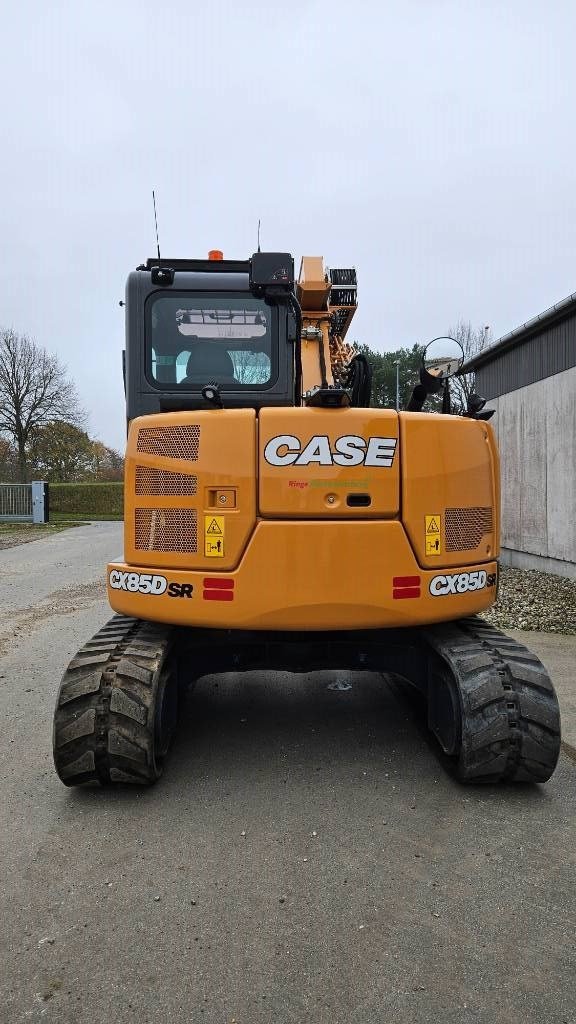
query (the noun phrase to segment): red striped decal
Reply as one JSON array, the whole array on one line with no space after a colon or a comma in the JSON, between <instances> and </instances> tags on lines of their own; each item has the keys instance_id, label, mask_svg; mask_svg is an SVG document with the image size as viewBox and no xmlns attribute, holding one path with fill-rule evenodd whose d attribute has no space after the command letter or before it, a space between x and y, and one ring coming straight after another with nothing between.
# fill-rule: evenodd
<instances>
[{"instance_id":1,"label":"red striped decal","mask_svg":"<svg viewBox=\"0 0 576 1024\"><path fill-rule=\"evenodd\" d=\"M420 588L412 587L407 587L405 588L399 588L393 590L393 599L400 599L419 598L421 595Z\"/></svg>"},{"instance_id":2,"label":"red striped decal","mask_svg":"<svg viewBox=\"0 0 576 1024\"><path fill-rule=\"evenodd\" d=\"M212 589L230 590L234 589L235 582L234 579L224 578L204 578L204 587Z\"/></svg>"},{"instance_id":3,"label":"red striped decal","mask_svg":"<svg viewBox=\"0 0 576 1024\"><path fill-rule=\"evenodd\" d=\"M203 590L203 599L210 601L232 601L234 598L234 593L230 590L223 590L219 589L209 590Z\"/></svg>"},{"instance_id":4,"label":"red striped decal","mask_svg":"<svg viewBox=\"0 0 576 1024\"><path fill-rule=\"evenodd\" d=\"M394 577L392 583L393 581L393 587L398 587L402 588L407 587L420 587L420 576L402 576L400 577Z\"/></svg>"}]
</instances>

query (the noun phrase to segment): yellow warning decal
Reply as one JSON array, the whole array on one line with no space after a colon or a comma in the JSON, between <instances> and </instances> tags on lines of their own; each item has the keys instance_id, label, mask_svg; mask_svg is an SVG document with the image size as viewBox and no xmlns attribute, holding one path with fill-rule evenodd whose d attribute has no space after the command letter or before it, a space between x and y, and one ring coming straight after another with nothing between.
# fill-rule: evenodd
<instances>
[{"instance_id":1,"label":"yellow warning decal","mask_svg":"<svg viewBox=\"0 0 576 1024\"><path fill-rule=\"evenodd\" d=\"M204 531L205 539L205 557L224 557L224 547L225 517L219 516L205 515L204 519L205 521Z\"/></svg>"},{"instance_id":2,"label":"yellow warning decal","mask_svg":"<svg viewBox=\"0 0 576 1024\"><path fill-rule=\"evenodd\" d=\"M224 517L205 515L205 535L216 535L223 536L225 529L224 525L225 521Z\"/></svg>"},{"instance_id":3,"label":"yellow warning decal","mask_svg":"<svg viewBox=\"0 0 576 1024\"><path fill-rule=\"evenodd\" d=\"M441 530L441 514L425 515L425 549L426 555L439 555L442 553Z\"/></svg>"},{"instance_id":4,"label":"yellow warning decal","mask_svg":"<svg viewBox=\"0 0 576 1024\"><path fill-rule=\"evenodd\" d=\"M224 557L224 542L222 539L214 540L205 537L205 557Z\"/></svg>"}]
</instances>

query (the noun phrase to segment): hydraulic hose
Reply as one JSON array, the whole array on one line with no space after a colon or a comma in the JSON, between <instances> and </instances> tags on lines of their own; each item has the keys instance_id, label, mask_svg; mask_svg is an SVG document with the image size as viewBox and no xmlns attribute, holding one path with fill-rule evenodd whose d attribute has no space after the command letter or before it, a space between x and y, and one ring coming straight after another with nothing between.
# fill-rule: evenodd
<instances>
[{"instance_id":1,"label":"hydraulic hose","mask_svg":"<svg viewBox=\"0 0 576 1024\"><path fill-rule=\"evenodd\" d=\"M302 397L302 369L301 346L302 318L302 313L300 305L294 293L290 292L289 301L296 323L296 336L294 340L295 348L295 405L299 405Z\"/></svg>"},{"instance_id":2,"label":"hydraulic hose","mask_svg":"<svg viewBox=\"0 0 576 1024\"><path fill-rule=\"evenodd\" d=\"M346 383L345 387L351 387L351 405L354 407L369 407L371 398L372 386L372 369L365 355L361 354L356 354L348 365Z\"/></svg>"}]
</instances>

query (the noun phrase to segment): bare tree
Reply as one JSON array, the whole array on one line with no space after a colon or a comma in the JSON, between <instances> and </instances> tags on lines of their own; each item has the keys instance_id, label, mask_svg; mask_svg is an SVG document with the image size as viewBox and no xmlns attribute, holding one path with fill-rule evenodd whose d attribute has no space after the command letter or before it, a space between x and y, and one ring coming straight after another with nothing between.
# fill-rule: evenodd
<instances>
[{"instance_id":1,"label":"bare tree","mask_svg":"<svg viewBox=\"0 0 576 1024\"><path fill-rule=\"evenodd\" d=\"M12 441L16 450L19 476L23 483L28 477L27 452L34 432L54 419L62 419L77 425L84 423L85 415L78 402L75 385L67 377L65 368L55 355L49 353L26 336L17 334L13 329L0 329L0 431Z\"/></svg>"},{"instance_id":2,"label":"bare tree","mask_svg":"<svg viewBox=\"0 0 576 1024\"><path fill-rule=\"evenodd\" d=\"M474 329L469 321L460 320L457 324L448 330L448 335L460 342L464 353L464 362L466 363L489 346L492 342L491 332L489 326ZM450 392L454 412L464 414L467 410L469 397L475 387L475 373L471 372L453 378L450 382Z\"/></svg>"},{"instance_id":3,"label":"bare tree","mask_svg":"<svg viewBox=\"0 0 576 1024\"><path fill-rule=\"evenodd\" d=\"M270 363L269 358L265 353L259 352L255 352L249 349L237 349L230 352L234 367L234 376L241 384L255 384L266 383L269 378L270 372Z\"/></svg>"},{"instance_id":4,"label":"bare tree","mask_svg":"<svg viewBox=\"0 0 576 1024\"><path fill-rule=\"evenodd\" d=\"M8 439L0 437L0 482L10 482L14 480L16 468L16 463L15 454L13 446Z\"/></svg>"}]
</instances>

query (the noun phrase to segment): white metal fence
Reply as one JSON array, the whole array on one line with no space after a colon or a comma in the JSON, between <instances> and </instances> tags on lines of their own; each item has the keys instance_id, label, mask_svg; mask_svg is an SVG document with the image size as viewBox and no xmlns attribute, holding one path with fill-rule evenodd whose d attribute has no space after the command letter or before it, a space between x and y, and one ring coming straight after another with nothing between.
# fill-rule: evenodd
<instances>
[{"instance_id":1,"label":"white metal fence","mask_svg":"<svg viewBox=\"0 0 576 1024\"><path fill-rule=\"evenodd\" d=\"M43 523L48 521L48 485L42 481L34 481L28 484L16 484L12 483L0 484L0 521L9 522L26 522Z\"/></svg>"}]
</instances>

